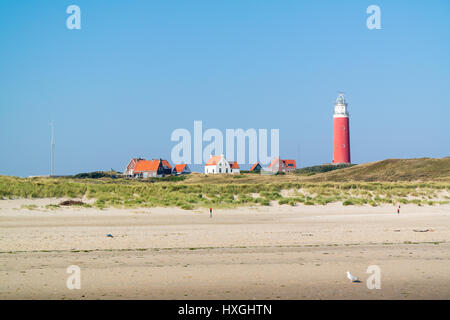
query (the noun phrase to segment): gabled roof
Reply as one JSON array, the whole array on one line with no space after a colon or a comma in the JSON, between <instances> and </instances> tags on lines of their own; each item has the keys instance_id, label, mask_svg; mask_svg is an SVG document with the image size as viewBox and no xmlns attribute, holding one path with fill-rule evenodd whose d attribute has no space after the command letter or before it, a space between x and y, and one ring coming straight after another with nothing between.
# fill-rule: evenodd
<instances>
[{"instance_id":1,"label":"gabled roof","mask_svg":"<svg viewBox=\"0 0 450 320\"><path fill-rule=\"evenodd\" d=\"M215 165L221 160L222 156L218 155L220 156L211 156L207 163L206 162L205 166L214 165Z\"/></svg>"},{"instance_id":2,"label":"gabled roof","mask_svg":"<svg viewBox=\"0 0 450 320\"><path fill-rule=\"evenodd\" d=\"M231 162L230 161L230 165L231 169L240 169L240 168L237 162L235 161Z\"/></svg>"},{"instance_id":3,"label":"gabled roof","mask_svg":"<svg viewBox=\"0 0 450 320\"><path fill-rule=\"evenodd\" d=\"M276 164L279 163L280 159L281 158L277 157L270 163L269 168L270 168Z\"/></svg>"},{"instance_id":4,"label":"gabled roof","mask_svg":"<svg viewBox=\"0 0 450 320\"><path fill-rule=\"evenodd\" d=\"M127 167L127 169L133 169L138 161L143 160L145 159L137 158L132 158L128 164Z\"/></svg>"},{"instance_id":5,"label":"gabled roof","mask_svg":"<svg viewBox=\"0 0 450 320\"><path fill-rule=\"evenodd\" d=\"M296 162L295 160L287 159L281 159L281 161L279 157L277 157L270 163L269 168L271 168L275 166L275 165L280 163L281 162L287 167L296 168Z\"/></svg>"},{"instance_id":6,"label":"gabled roof","mask_svg":"<svg viewBox=\"0 0 450 320\"><path fill-rule=\"evenodd\" d=\"M258 165L262 166L259 164L259 162L255 163L250 169L250 171L256 170L255 169Z\"/></svg>"},{"instance_id":7,"label":"gabled roof","mask_svg":"<svg viewBox=\"0 0 450 320\"><path fill-rule=\"evenodd\" d=\"M166 160L162 160L162 165L168 167L166 168L172 169L172 167L168 161Z\"/></svg>"},{"instance_id":8,"label":"gabled roof","mask_svg":"<svg viewBox=\"0 0 450 320\"><path fill-rule=\"evenodd\" d=\"M179 164L175 166L174 171L178 173L182 173L185 169L186 168L186 164Z\"/></svg>"},{"instance_id":9,"label":"gabled roof","mask_svg":"<svg viewBox=\"0 0 450 320\"><path fill-rule=\"evenodd\" d=\"M135 173L137 172L152 171L157 171L159 166L160 162L159 160L142 160L137 162L134 169Z\"/></svg>"},{"instance_id":10,"label":"gabled roof","mask_svg":"<svg viewBox=\"0 0 450 320\"><path fill-rule=\"evenodd\" d=\"M290 166L292 167L296 167L296 162L295 160L291 160L285 159L287 160L280 160L283 161L286 166L292 165Z\"/></svg>"}]
</instances>

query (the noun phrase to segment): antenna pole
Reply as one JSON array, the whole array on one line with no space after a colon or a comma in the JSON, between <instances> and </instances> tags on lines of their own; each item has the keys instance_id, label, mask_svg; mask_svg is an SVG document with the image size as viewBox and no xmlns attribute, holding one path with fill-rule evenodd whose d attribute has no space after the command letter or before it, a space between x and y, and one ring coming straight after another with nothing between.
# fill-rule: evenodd
<instances>
[{"instance_id":1,"label":"antenna pole","mask_svg":"<svg viewBox=\"0 0 450 320\"><path fill-rule=\"evenodd\" d=\"M51 174L49 175L53 176L54 174L54 148L55 144L54 139L54 125L53 121L50 122L51 132Z\"/></svg>"}]
</instances>

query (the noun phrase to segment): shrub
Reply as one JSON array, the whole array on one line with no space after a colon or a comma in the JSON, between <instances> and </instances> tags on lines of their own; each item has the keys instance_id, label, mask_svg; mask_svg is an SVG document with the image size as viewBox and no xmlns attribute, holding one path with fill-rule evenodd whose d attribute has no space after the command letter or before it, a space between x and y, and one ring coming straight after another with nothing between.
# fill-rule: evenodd
<instances>
[{"instance_id":1,"label":"shrub","mask_svg":"<svg viewBox=\"0 0 450 320\"><path fill-rule=\"evenodd\" d=\"M270 206L270 201L268 199L262 198L257 198L257 202L263 206Z\"/></svg>"},{"instance_id":2,"label":"shrub","mask_svg":"<svg viewBox=\"0 0 450 320\"><path fill-rule=\"evenodd\" d=\"M185 203L181 205L180 208L186 210L191 210L195 208L191 205L186 203Z\"/></svg>"}]
</instances>

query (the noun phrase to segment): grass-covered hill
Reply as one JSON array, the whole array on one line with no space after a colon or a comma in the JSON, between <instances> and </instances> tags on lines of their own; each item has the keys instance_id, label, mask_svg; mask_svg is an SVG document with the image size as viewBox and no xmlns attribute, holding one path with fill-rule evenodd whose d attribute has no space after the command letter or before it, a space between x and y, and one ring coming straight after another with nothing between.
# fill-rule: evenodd
<instances>
[{"instance_id":1,"label":"grass-covered hill","mask_svg":"<svg viewBox=\"0 0 450 320\"><path fill-rule=\"evenodd\" d=\"M330 181L337 182L360 181L369 182L373 181L386 182L413 181L433 181L450 182L450 157L446 157L439 159L430 158L408 159L389 159L381 161L363 164L319 174L310 177L306 180L313 182L323 182Z\"/></svg>"},{"instance_id":2,"label":"grass-covered hill","mask_svg":"<svg viewBox=\"0 0 450 320\"><path fill-rule=\"evenodd\" d=\"M188 184L207 183L219 184L223 183L244 184L264 183L309 182L419 182L450 182L450 157L437 159L433 158L407 159L391 159L375 162L356 165L337 165L327 164L297 169L295 173L271 176L255 174L227 175L213 175L193 174L187 177L183 182Z\"/></svg>"}]
</instances>

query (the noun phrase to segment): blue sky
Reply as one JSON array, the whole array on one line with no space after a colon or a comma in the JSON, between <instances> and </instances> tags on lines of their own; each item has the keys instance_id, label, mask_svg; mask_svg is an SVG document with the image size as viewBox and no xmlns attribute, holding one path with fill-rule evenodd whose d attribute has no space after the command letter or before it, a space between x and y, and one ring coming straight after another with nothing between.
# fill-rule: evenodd
<instances>
[{"instance_id":1,"label":"blue sky","mask_svg":"<svg viewBox=\"0 0 450 320\"><path fill-rule=\"evenodd\" d=\"M450 1L322 1L248 0L88 1L84 0L58 1L24 1L2 0L0 8L0 174L21 176L49 174L50 120L54 120L56 133L55 174L68 174L98 170L123 169L130 157L170 158L171 149L176 143L170 141L171 132L179 127L193 131L193 120L202 120L204 129L249 128L280 128L280 152L282 157L297 159L299 166L329 163L332 157L332 123L333 105L339 91L344 91L349 102L352 163L361 163L389 158L434 157L450 156ZM81 30L68 30L66 7L76 3L81 9ZM366 7L376 3L381 9L381 30L368 30Z\"/></svg>"}]
</instances>

